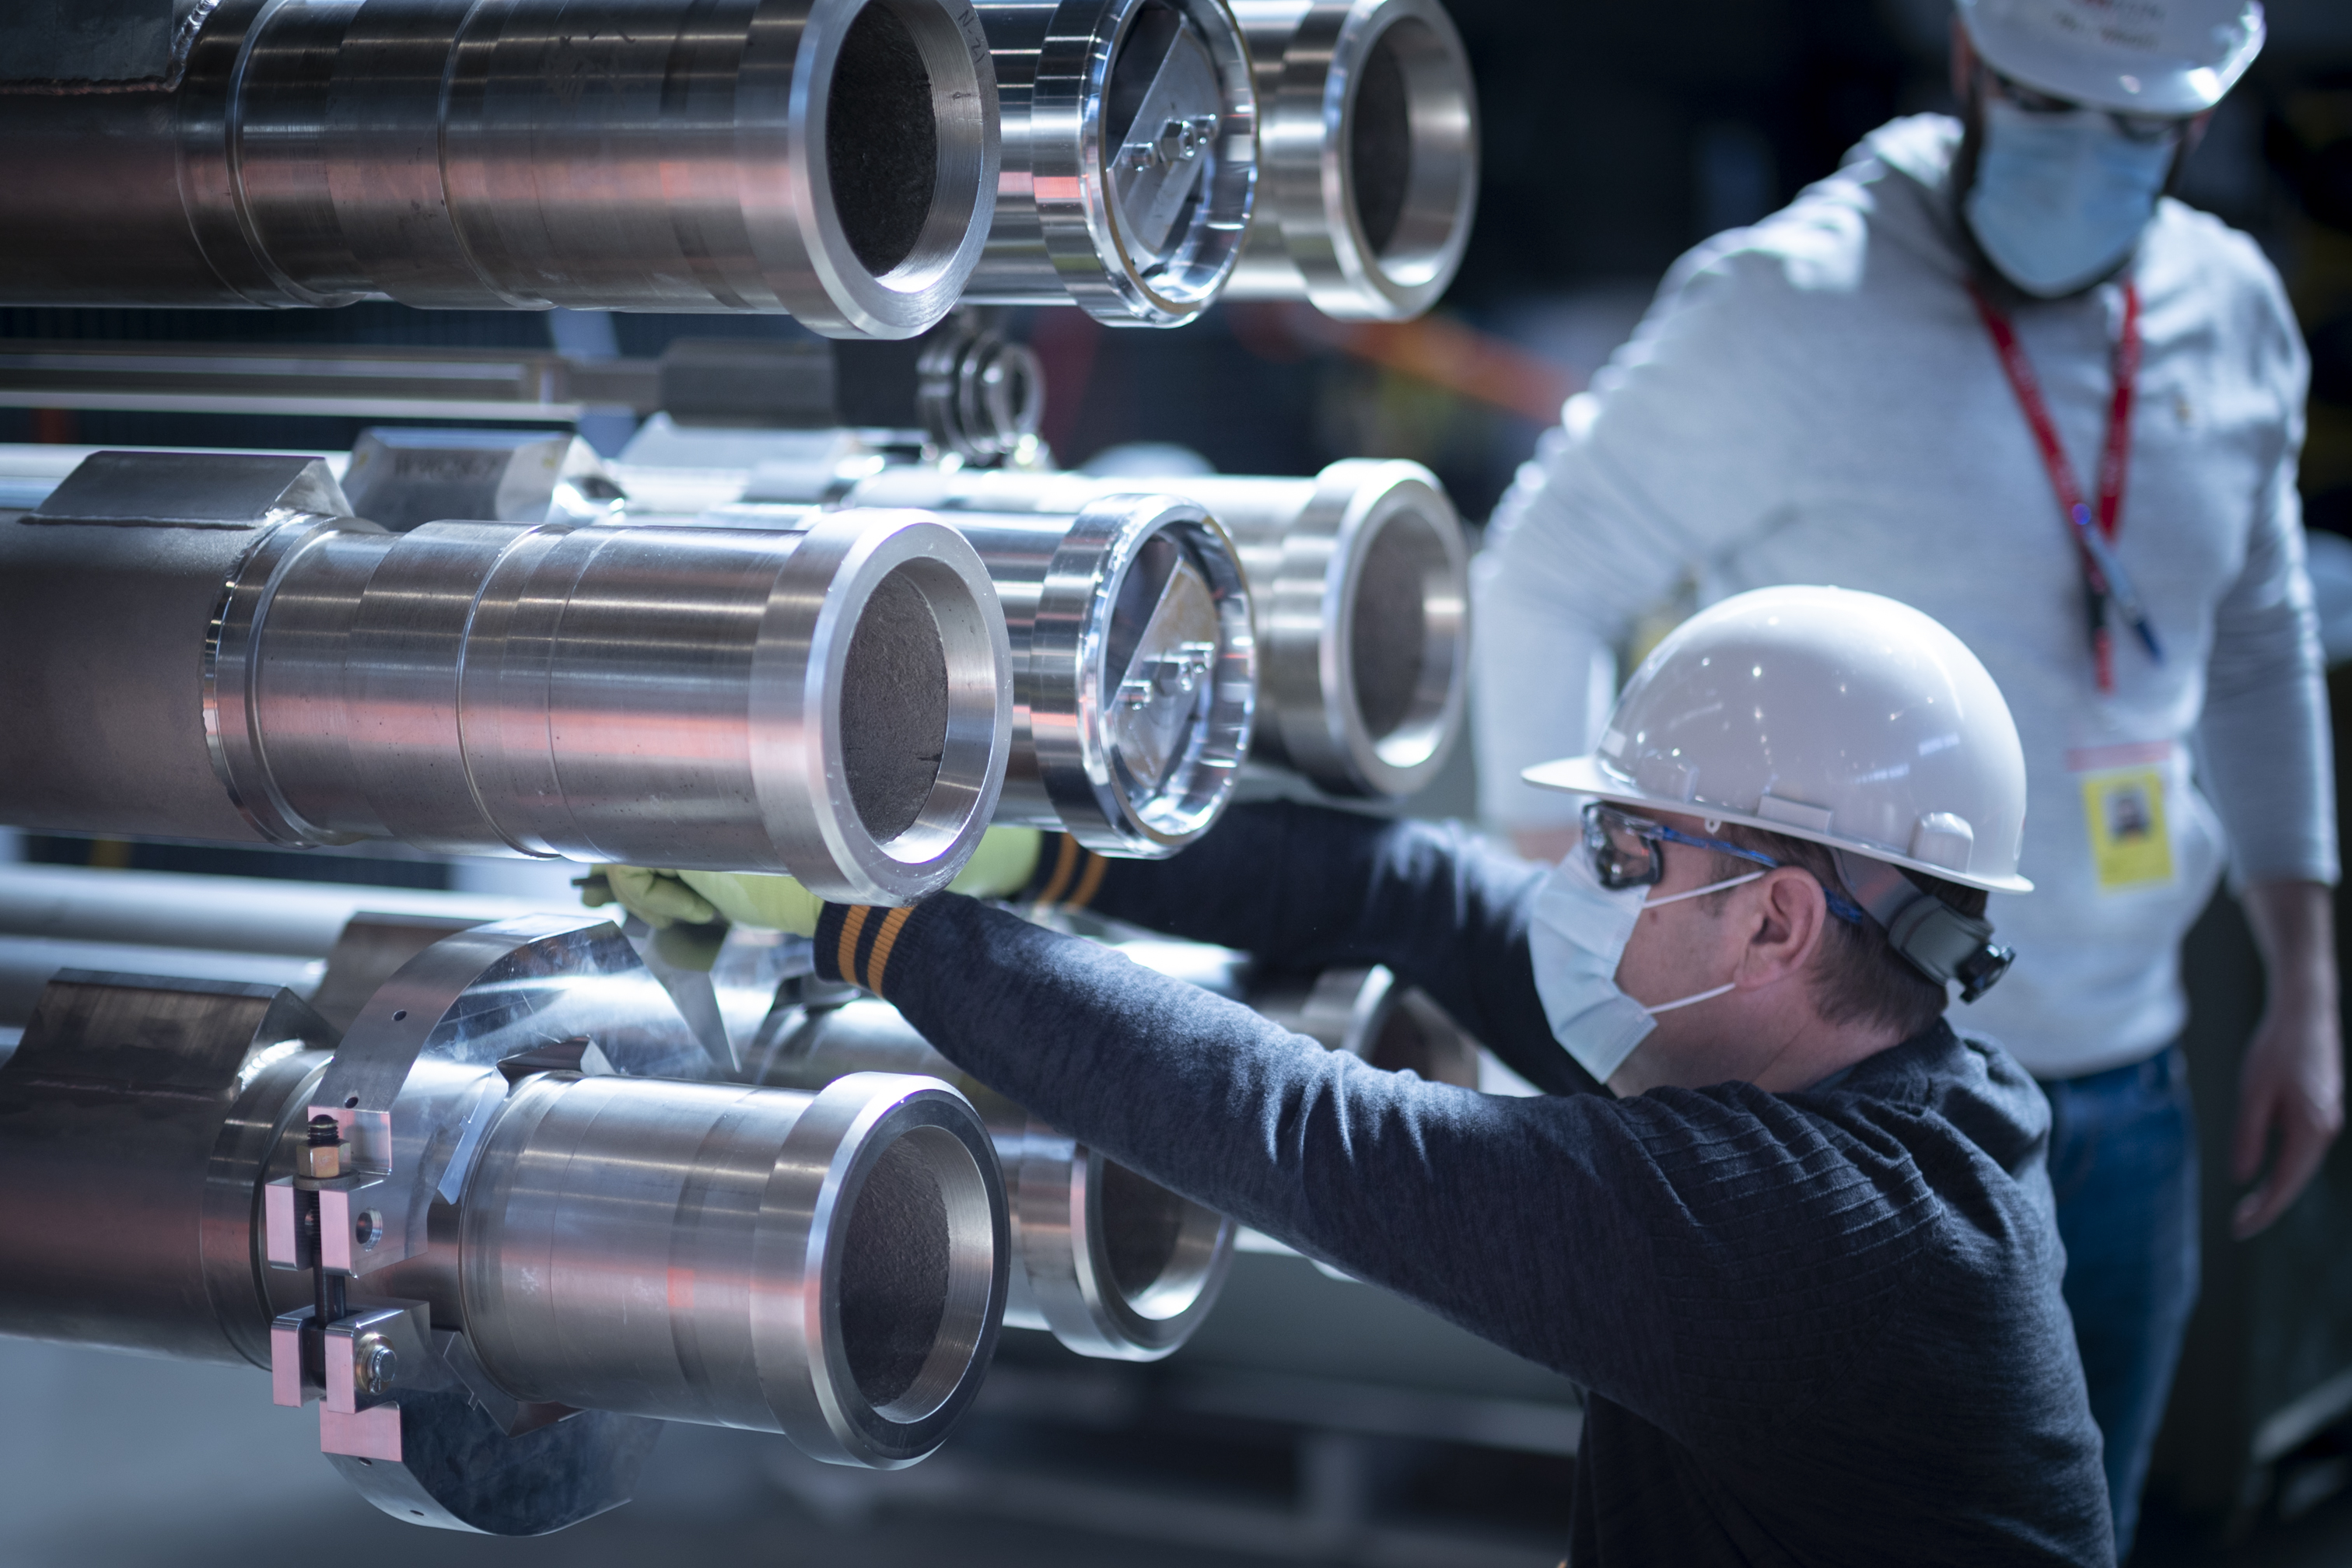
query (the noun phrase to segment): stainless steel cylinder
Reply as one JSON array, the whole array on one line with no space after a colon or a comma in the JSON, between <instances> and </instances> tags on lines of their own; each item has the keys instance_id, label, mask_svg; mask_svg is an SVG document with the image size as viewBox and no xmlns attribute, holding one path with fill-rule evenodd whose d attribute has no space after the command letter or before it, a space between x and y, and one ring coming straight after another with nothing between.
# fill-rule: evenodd
<instances>
[{"instance_id":1,"label":"stainless steel cylinder","mask_svg":"<svg viewBox=\"0 0 2352 1568\"><path fill-rule=\"evenodd\" d=\"M291 1167L280 1145L327 1062L335 1034L299 1000L271 986L68 973L49 984L19 1047L0 1068L0 1334L110 1346L143 1353L268 1366L268 1320L309 1297L310 1279L267 1269L257 1245L261 1182Z\"/></svg>"},{"instance_id":2,"label":"stainless steel cylinder","mask_svg":"<svg viewBox=\"0 0 2352 1568\"><path fill-rule=\"evenodd\" d=\"M1386 1070L1410 1070L1429 1081L1475 1089L1478 1084L1477 1046L1425 994L1400 984L1385 966L1336 968L1308 974L1270 973L1253 975L1244 991L1247 1005L1285 1028Z\"/></svg>"},{"instance_id":3,"label":"stainless steel cylinder","mask_svg":"<svg viewBox=\"0 0 2352 1568\"><path fill-rule=\"evenodd\" d=\"M0 201L16 237L0 250L0 300L12 303L320 306L382 297L417 306L786 311L830 335L901 338L924 331L954 305L980 253L995 203L999 127L988 46L967 0L221 0L185 37L168 86L100 93L46 83L0 83Z\"/></svg>"},{"instance_id":4,"label":"stainless steel cylinder","mask_svg":"<svg viewBox=\"0 0 2352 1568\"><path fill-rule=\"evenodd\" d=\"M1254 732L1256 755L1294 769L1330 794L1364 797L1402 797L1427 785L1444 763L1463 724L1467 678L1467 551L1457 513L1433 474L1410 462L1349 458L1311 478L1177 476L1145 480L1007 470L955 472L914 466L885 469L849 491L852 504L1072 513L1106 493L1145 486L1183 496L1207 509L1234 541L1247 577L1259 651L1261 711Z\"/></svg>"},{"instance_id":5,"label":"stainless steel cylinder","mask_svg":"<svg viewBox=\"0 0 2352 1568\"><path fill-rule=\"evenodd\" d=\"M1014 653L1013 751L995 821L1056 827L1103 852L1150 858L1172 853L1207 830L1223 812L1249 745L1257 681L1249 595L1229 540L1198 506L1166 496L1114 495L1090 501L1074 517L957 513L946 517L977 550L995 585Z\"/></svg>"},{"instance_id":6,"label":"stainless steel cylinder","mask_svg":"<svg viewBox=\"0 0 2352 1568\"><path fill-rule=\"evenodd\" d=\"M1255 64L1260 120L1260 186L1249 237L1226 293L1233 298L1306 298L1328 316L1391 321L1421 314L1435 302L1459 269L1471 227L1478 185L1479 140L1475 89L1462 41L1439 0L1234 0Z\"/></svg>"},{"instance_id":7,"label":"stainless steel cylinder","mask_svg":"<svg viewBox=\"0 0 2352 1568\"><path fill-rule=\"evenodd\" d=\"M992 1353L1007 1280L1007 1214L993 1149L970 1106L936 1081L877 1074L850 1075L815 1093L550 1073L522 1085L489 1133L463 1201L461 1284L466 1330L488 1373L519 1399L785 1433L809 1454L835 1462L896 1468L934 1449L973 1395Z\"/></svg>"},{"instance_id":8,"label":"stainless steel cylinder","mask_svg":"<svg viewBox=\"0 0 2352 1568\"><path fill-rule=\"evenodd\" d=\"M441 852L551 855L665 866L789 870L828 897L895 903L935 890L959 869L993 811L1009 745L1012 686L1005 628L979 558L955 531L918 514L848 512L822 517L803 533L440 522L396 536L344 520L307 517L249 527L173 528L30 517L0 523L0 657L33 675L13 689L0 738L0 820L26 827L304 846L388 837Z\"/></svg>"},{"instance_id":9,"label":"stainless steel cylinder","mask_svg":"<svg viewBox=\"0 0 2352 1568\"><path fill-rule=\"evenodd\" d=\"M810 1089L866 1072L918 1073L946 1079L962 1091L983 1116L1003 1165L1012 1202L1013 1268L1005 1321L1014 1326L1050 1331L1066 1347L1090 1358L1155 1361L1181 1347L1213 1307L1230 1265L1235 1230L1233 1223L1055 1131L941 1058L894 1009L878 1001L862 1000L834 1007L811 1009L775 1026L748 1068L755 1080Z\"/></svg>"},{"instance_id":10,"label":"stainless steel cylinder","mask_svg":"<svg viewBox=\"0 0 2352 1568\"><path fill-rule=\"evenodd\" d=\"M1224 0L979 0L1003 99L1003 153L994 219L965 297L975 303L1076 304L1109 325L1173 326L1190 321L1215 299L1233 269L1249 218L1255 179L1256 110L1248 47Z\"/></svg>"}]
</instances>

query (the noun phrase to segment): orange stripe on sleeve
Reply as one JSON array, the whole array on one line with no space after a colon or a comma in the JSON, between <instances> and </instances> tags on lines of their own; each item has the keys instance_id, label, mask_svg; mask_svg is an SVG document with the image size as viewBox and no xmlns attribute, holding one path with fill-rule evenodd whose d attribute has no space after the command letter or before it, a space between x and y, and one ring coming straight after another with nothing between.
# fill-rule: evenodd
<instances>
[{"instance_id":1,"label":"orange stripe on sleeve","mask_svg":"<svg viewBox=\"0 0 2352 1568\"><path fill-rule=\"evenodd\" d=\"M1058 900L1069 886L1078 860L1079 847L1074 838L1066 834L1058 837L1058 846L1054 871L1036 901L1039 908L1049 908Z\"/></svg>"},{"instance_id":2,"label":"orange stripe on sleeve","mask_svg":"<svg viewBox=\"0 0 2352 1568\"><path fill-rule=\"evenodd\" d=\"M866 988L878 997L882 995L885 970L896 940L914 911L915 906L908 905L889 910L879 927L868 959Z\"/></svg>"},{"instance_id":3,"label":"orange stripe on sleeve","mask_svg":"<svg viewBox=\"0 0 2352 1568\"><path fill-rule=\"evenodd\" d=\"M1087 906L1098 891L1110 862L1108 858L1097 854L1089 854L1087 868L1068 902L1068 908L1082 909Z\"/></svg>"},{"instance_id":4,"label":"orange stripe on sleeve","mask_svg":"<svg viewBox=\"0 0 2352 1568\"><path fill-rule=\"evenodd\" d=\"M837 969L842 977L853 984L857 984L856 959L856 948L865 922L871 910L868 906L858 905L850 907L843 925L837 949Z\"/></svg>"}]
</instances>

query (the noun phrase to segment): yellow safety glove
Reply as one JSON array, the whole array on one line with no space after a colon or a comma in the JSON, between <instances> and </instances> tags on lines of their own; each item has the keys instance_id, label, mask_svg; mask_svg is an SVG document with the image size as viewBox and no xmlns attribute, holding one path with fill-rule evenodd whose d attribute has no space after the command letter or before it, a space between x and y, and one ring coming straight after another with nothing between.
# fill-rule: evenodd
<instances>
[{"instance_id":1,"label":"yellow safety glove","mask_svg":"<svg viewBox=\"0 0 2352 1568\"><path fill-rule=\"evenodd\" d=\"M1041 855L1043 836L1039 829L1014 826L987 828L972 857L948 886L948 890L978 898L1003 898L1022 890L1033 878Z\"/></svg>"},{"instance_id":2,"label":"yellow safety glove","mask_svg":"<svg viewBox=\"0 0 2352 1568\"><path fill-rule=\"evenodd\" d=\"M677 873L691 890L700 895L720 915L736 923L780 931L804 937L814 935L824 902L788 875L715 872L690 870Z\"/></svg>"},{"instance_id":3,"label":"yellow safety glove","mask_svg":"<svg viewBox=\"0 0 2352 1568\"><path fill-rule=\"evenodd\" d=\"M597 867L596 874L582 880L582 901L591 909L615 902L658 931L677 923L707 924L719 919L719 910L671 871L620 865Z\"/></svg>"}]
</instances>

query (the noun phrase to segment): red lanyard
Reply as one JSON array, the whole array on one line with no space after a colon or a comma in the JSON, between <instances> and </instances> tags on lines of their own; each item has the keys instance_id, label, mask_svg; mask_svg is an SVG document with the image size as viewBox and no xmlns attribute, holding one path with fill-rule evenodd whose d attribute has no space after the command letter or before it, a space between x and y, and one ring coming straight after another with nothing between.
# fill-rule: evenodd
<instances>
[{"instance_id":1,"label":"red lanyard","mask_svg":"<svg viewBox=\"0 0 2352 1568\"><path fill-rule=\"evenodd\" d=\"M2096 510L2085 505L2030 361L2010 321L1973 282L1969 289L2042 456L2051 485L2076 545L2085 591L2093 659L2098 688L2104 694L2114 689L2112 644L2107 623L2110 605L2132 626L2152 658L2161 661L2161 649L2146 610L2112 548L2120 528L2121 505L2131 442L2130 421L2141 354L2137 285L2125 284L2122 331L2113 356L2114 386L2105 439L2097 471Z\"/></svg>"}]
</instances>

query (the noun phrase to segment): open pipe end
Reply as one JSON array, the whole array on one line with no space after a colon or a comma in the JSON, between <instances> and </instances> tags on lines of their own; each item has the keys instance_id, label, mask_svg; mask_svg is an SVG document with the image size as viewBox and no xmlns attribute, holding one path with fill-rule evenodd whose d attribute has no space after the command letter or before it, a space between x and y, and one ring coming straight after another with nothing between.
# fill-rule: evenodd
<instances>
[{"instance_id":1,"label":"open pipe end","mask_svg":"<svg viewBox=\"0 0 2352 1568\"><path fill-rule=\"evenodd\" d=\"M1018 1185L1020 1258L1037 1316L1066 1347L1089 1358L1141 1361L1160 1360L1183 1345L1214 1306L1229 1269L1236 1230L1232 1221L1083 1146L1034 1125Z\"/></svg>"},{"instance_id":2,"label":"open pipe end","mask_svg":"<svg viewBox=\"0 0 2352 1568\"><path fill-rule=\"evenodd\" d=\"M938 1447L976 1393L992 1353L1003 1310L1010 1258L1009 1217L1000 1169L986 1128L967 1100L934 1079L859 1072L824 1089L804 1121L812 1141L799 1152L814 1157L822 1140L827 1176L811 1218L812 1278L820 1278L823 1355L809 1361L811 1404L785 1415L787 1434L818 1458L885 1468L911 1465Z\"/></svg>"},{"instance_id":3,"label":"open pipe end","mask_svg":"<svg viewBox=\"0 0 2352 1568\"><path fill-rule=\"evenodd\" d=\"M960 534L919 513L853 510L824 515L794 556L796 578L824 582L821 597L778 591L771 652L802 705L774 726L797 756L795 787L777 780L771 820L785 862L812 891L844 901L901 904L942 888L969 858L994 810L1009 752L1012 708L1011 651L1002 610L980 557Z\"/></svg>"},{"instance_id":4,"label":"open pipe end","mask_svg":"<svg viewBox=\"0 0 2352 1568\"><path fill-rule=\"evenodd\" d=\"M1293 30L1249 26L1262 79L1281 82L1262 110L1266 117L1265 188L1250 248L1232 291L1238 297L1305 297L1325 314L1342 319L1391 321L1421 315L1443 294L1462 264L1476 202L1479 147L1475 89L1462 41L1439 0L1355 0L1310 6ZM1262 10L1272 18L1281 0L1240 0L1245 26Z\"/></svg>"},{"instance_id":5,"label":"open pipe end","mask_svg":"<svg viewBox=\"0 0 2352 1568\"><path fill-rule=\"evenodd\" d=\"M1425 786L1444 765L1464 725L1468 660L1467 552L1457 512L1433 475L1411 462L1350 459L1331 465L1318 477L1316 493L1285 539L1283 580L1275 587L1274 631L1265 652L1272 739L1285 761L1330 794L1359 797L1404 797Z\"/></svg>"},{"instance_id":6,"label":"open pipe end","mask_svg":"<svg viewBox=\"0 0 2352 1568\"><path fill-rule=\"evenodd\" d=\"M797 160L810 193L814 232L807 239L815 288L790 306L806 325L832 336L898 339L925 331L952 310L981 256L994 210L1001 140L996 81L977 14L968 0L816 0L806 23L814 50L804 120L795 124Z\"/></svg>"}]
</instances>

